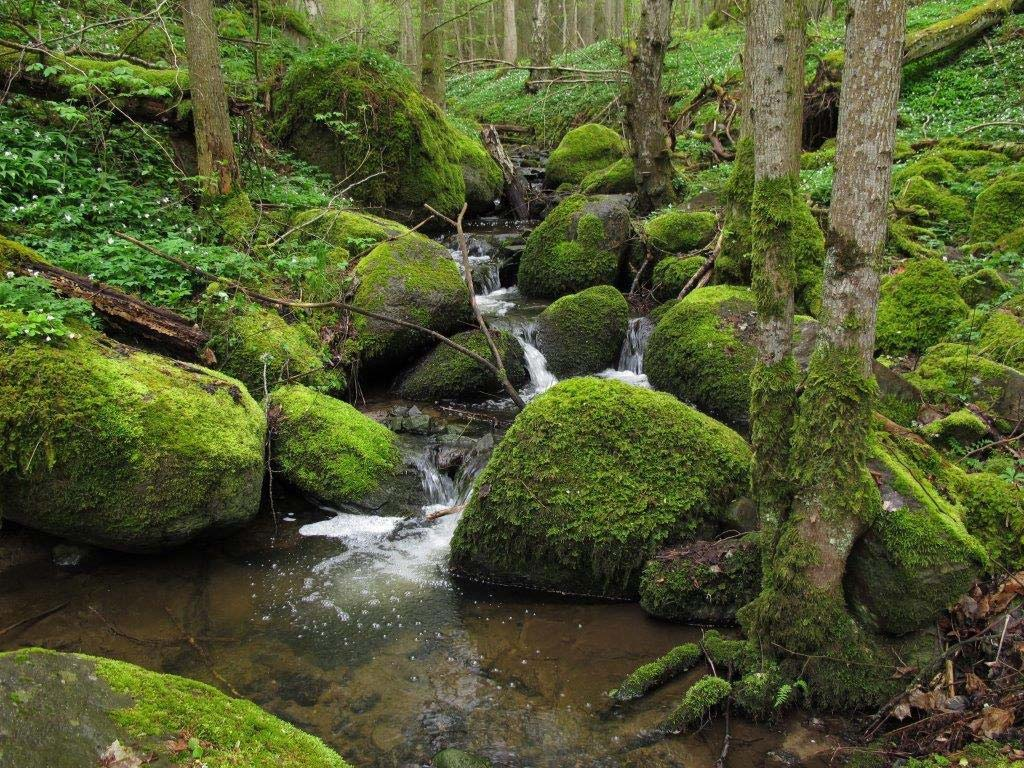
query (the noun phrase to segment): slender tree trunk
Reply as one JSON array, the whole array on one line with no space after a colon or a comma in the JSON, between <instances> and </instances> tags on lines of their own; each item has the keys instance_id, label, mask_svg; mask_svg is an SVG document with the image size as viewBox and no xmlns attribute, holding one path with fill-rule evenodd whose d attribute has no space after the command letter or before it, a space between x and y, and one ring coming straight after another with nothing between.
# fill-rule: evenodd
<instances>
[{"instance_id":1,"label":"slender tree trunk","mask_svg":"<svg viewBox=\"0 0 1024 768\"><path fill-rule=\"evenodd\" d=\"M415 30L413 5L411 0L400 0L399 7L400 56L403 63L418 79L420 72L419 47L419 40Z\"/></svg>"},{"instance_id":2,"label":"slender tree trunk","mask_svg":"<svg viewBox=\"0 0 1024 768\"><path fill-rule=\"evenodd\" d=\"M548 13L547 0L534 0L533 9L530 59L531 67L526 85L527 90L534 91L538 88L534 81L542 74L532 67L547 66L550 62L550 51L548 43Z\"/></svg>"},{"instance_id":3,"label":"slender tree trunk","mask_svg":"<svg viewBox=\"0 0 1024 768\"><path fill-rule=\"evenodd\" d=\"M578 48L580 44L579 25L579 0L569 0L566 22L567 30L567 41L566 50L570 51Z\"/></svg>"},{"instance_id":4,"label":"slender tree trunk","mask_svg":"<svg viewBox=\"0 0 1024 768\"><path fill-rule=\"evenodd\" d=\"M792 353L795 294L795 265L790 233L801 206L805 206L799 184L800 145L802 122L805 37L803 9L805 0L752 0L748 11L746 52L747 94L754 147L754 183L750 214L752 281L758 311L759 357L751 378L752 404L753 485L768 559L772 557L776 531L790 504L789 460L798 371Z\"/></svg>"},{"instance_id":5,"label":"slender tree trunk","mask_svg":"<svg viewBox=\"0 0 1024 768\"><path fill-rule=\"evenodd\" d=\"M503 0L504 35L503 40L503 59L514 64L518 59L519 52L518 47L518 34L516 18L516 4L515 0Z\"/></svg>"},{"instance_id":6,"label":"slender tree trunk","mask_svg":"<svg viewBox=\"0 0 1024 768\"><path fill-rule=\"evenodd\" d=\"M445 30L441 25L443 21L443 0L421 0L421 87L424 95L440 107L444 108L446 83L445 76L444 61Z\"/></svg>"},{"instance_id":7,"label":"slender tree trunk","mask_svg":"<svg viewBox=\"0 0 1024 768\"><path fill-rule=\"evenodd\" d=\"M674 197L672 186L673 174L668 136L665 127L665 115L661 84L665 56L671 37L671 18L672 0L644 0L642 7L635 49L630 62L630 83L625 97L627 134L631 144L637 190L637 207L641 213L652 211L672 201Z\"/></svg>"},{"instance_id":8,"label":"slender tree trunk","mask_svg":"<svg viewBox=\"0 0 1024 768\"><path fill-rule=\"evenodd\" d=\"M240 172L235 153L229 117L227 96L220 61L216 27L213 20L212 0L182 0L182 18L185 37L199 173L204 194L212 195L227 195L241 189Z\"/></svg>"},{"instance_id":9,"label":"slender tree trunk","mask_svg":"<svg viewBox=\"0 0 1024 768\"><path fill-rule=\"evenodd\" d=\"M583 3L579 10L581 18L579 23L579 27L581 42L583 46L587 46L595 42L595 18L597 9L594 0L577 0Z\"/></svg>"}]
</instances>

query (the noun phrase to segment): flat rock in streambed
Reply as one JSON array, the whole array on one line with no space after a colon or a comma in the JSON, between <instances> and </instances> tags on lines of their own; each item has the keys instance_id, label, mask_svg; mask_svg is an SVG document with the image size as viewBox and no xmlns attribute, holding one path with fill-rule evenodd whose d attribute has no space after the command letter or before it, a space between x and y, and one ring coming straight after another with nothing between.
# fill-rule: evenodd
<instances>
[{"instance_id":1,"label":"flat rock in streambed","mask_svg":"<svg viewBox=\"0 0 1024 768\"><path fill-rule=\"evenodd\" d=\"M347 768L347 763L318 739L267 713L251 702L226 696L209 685L176 676L156 673L128 663L108 659L32 648L0 654L0 765L4 768L82 768L86 766L114 765L132 768L144 765L171 766L186 756L209 765L243 765L247 768Z\"/></svg>"}]
</instances>

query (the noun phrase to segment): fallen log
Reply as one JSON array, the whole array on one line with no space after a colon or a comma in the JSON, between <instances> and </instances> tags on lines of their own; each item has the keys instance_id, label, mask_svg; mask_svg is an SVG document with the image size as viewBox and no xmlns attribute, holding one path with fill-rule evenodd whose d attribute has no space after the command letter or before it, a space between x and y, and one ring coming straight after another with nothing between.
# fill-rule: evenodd
<instances>
[{"instance_id":1,"label":"fallen log","mask_svg":"<svg viewBox=\"0 0 1024 768\"><path fill-rule=\"evenodd\" d=\"M517 219L523 220L529 218L529 212L530 208L528 195L529 187L522 173L514 164L505 151L495 125L489 125L482 130L481 135L482 142L489 153L501 169L504 179L504 188L503 193L507 203L514 212Z\"/></svg>"},{"instance_id":2,"label":"fallen log","mask_svg":"<svg viewBox=\"0 0 1024 768\"><path fill-rule=\"evenodd\" d=\"M187 319L166 308L155 306L104 283L50 264L34 251L12 241L0 237L0 262L7 271L24 276L42 277L50 283L58 294L67 298L80 298L89 302L98 316L109 326L119 332L137 337L188 359L211 365L217 361L207 346L209 335Z\"/></svg>"}]
</instances>

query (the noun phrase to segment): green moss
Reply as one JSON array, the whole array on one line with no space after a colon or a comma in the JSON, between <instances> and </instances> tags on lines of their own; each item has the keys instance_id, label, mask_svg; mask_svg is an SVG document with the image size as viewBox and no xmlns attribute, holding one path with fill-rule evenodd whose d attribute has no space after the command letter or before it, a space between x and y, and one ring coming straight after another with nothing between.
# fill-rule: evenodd
<instances>
[{"instance_id":1,"label":"green moss","mask_svg":"<svg viewBox=\"0 0 1024 768\"><path fill-rule=\"evenodd\" d=\"M712 212L692 212L677 210L671 210L645 221L644 226L650 246L659 252L671 254L687 253L707 245L717 232L717 217Z\"/></svg>"},{"instance_id":2,"label":"green moss","mask_svg":"<svg viewBox=\"0 0 1024 768\"><path fill-rule=\"evenodd\" d=\"M1024 388L1020 372L979 355L976 350L962 344L942 343L931 348L921 359L917 368L906 376L907 380L919 388L927 402L956 407L963 402L972 402L1006 422L1005 426L1008 430L1021 416L1020 396Z\"/></svg>"},{"instance_id":3,"label":"green moss","mask_svg":"<svg viewBox=\"0 0 1024 768\"><path fill-rule=\"evenodd\" d=\"M652 690L694 667L703 657L703 652L697 644L685 643L674 648L662 657L643 665L626 677L620 685L608 694L612 699L619 702L631 701L642 697Z\"/></svg>"},{"instance_id":4,"label":"green moss","mask_svg":"<svg viewBox=\"0 0 1024 768\"><path fill-rule=\"evenodd\" d=\"M337 248L343 248L350 258L354 258L379 242L408 233L408 228L396 222L374 215L349 210L333 209L311 209L295 214L290 225L298 230L294 236L309 236L323 240Z\"/></svg>"},{"instance_id":5,"label":"green moss","mask_svg":"<svg viewBox=\"0 0 1024 768\"><path fill-rule=\"evenodd\" d=\"M581 195L572 195L561 202L529 235L518 269L518 286L525 294L532 297L555 298L596 285L614 283L619 269L619 255L603 220L594 210L587 198ZM620 216L618 211L613 209L609 215ZM621 215L629 217L623 208Z\"/></svg>"},{"instance_id":6,"label":"green moss","mask_svg":"<svg viewBox=\"0 0 1024 768\"><path fill-rule=\"evenodd\" d=\"M737 285L749 285L751 278L750 252L751 248L750 213L754 187L754 152L753 139L744 136L736 145L736 156L729 179L723 191L722 200L726 208L722 249L716 261L714 277L716 282Z\"/></svg>"},{"instance_id":7,"label":"green moss","mask_svg":"<svg viewBox=\"0 0 1024 768\"><path fill-rule=\"evenodd\" d=\"M725 540L721 542L698 542L675 553L671 558L654 558L645 567L640 586L641 606L649 613L657 617L685 623L708 624L729 624L734 622L737 610L755 597L759 590L761 581L761 552L758 533L751 533L738 540Z\"/></svg>"},{"instance_id":8,"label":"green moss","mask_svg":"<svg viewBox=\"0 0 1024 768\"><path fill-rule=\"evenodd\" d=\"M997 575L1003 574L1005 570L1016 571L1024 567L1024 492L1018 487L989 472L963 474L959 480L957 489L965 511L965 524L970 533L981 542L990 558L992 572Z\"/></svg>"},{"instance_id":9,"label":"green moss","mask_svg":"<svg viewBox=\"0 0 1024 768\"><path fill-rule=\"evenodd\" d=\"M977 352L992 360L1020 370L1024 367L1024 317L1007 310L996 310L985 319L981 326L975 343Z\"/></svg>"},{"instance_id":10,"label":"green moss","mask_svg":"<svg viewBox=\"0 0 1024 768\"><path fill-rule=\"evenodd\" d=\"M504 179L501 169L476 137L460 133L455 150L461 168L466 191L466 200L470 214L481 215L493 212L497 201L501 198L504 188Z\"/></svg>"},{"instance_id":11,"label":"green moss","mask_svg":"<svg viewBox=\"0 0 1024 768\"><path fill-rule=\"evenodd\" d=\"M746 487L750 449L736 433L665 394L637 388L616 381L583 377L563 381L529 403L503 438L481 476L453 537L451 563L455 572L500 583L525 585L542 589L612 596L635 597L643 564L659 548L673 542L689 540L721 519L730 501Z\"/></svg>"},{"instance_id":12,"label":"green moss","mask_svg":"<svg viewBox=\"0 0 1024 768\"><path fill-rule=\"evenodd\" d=\"M966 201L922 176L912 176L905 182L896 201L901 208L921 211L920 218L927 220L937 219L952 224L966 222L969 217Z\"/></svg>"},{"instance_id":13,"label":"green moss","mask_svg":"<svg viewBox=\"0 0 1024 768\"><path fill-rule=\"evenodd\" d=\"M655 266L652 276L652 289L656 298L663 302L668 301L676 297L701 267L706 259L700 256L670 256L660 260Z\"/></svg>"},{"instance_id":14,"label":"green moss","mask_svg":"<svg viewBox=\"0 0 1024 768\"><path fill-rule=\"evenodd\" d=\"M988 426L974 412L964 408L928 424L923 429L924 434L941 445L948 446L955 442L962 446L967 446L988 434Z\"/></svg>"},{"instance_id":15,"label":"green moss","mask_svg":"<svg viewBox=\"0 0 1024 768\"><path fill-rule=\"evenodd\" d=\"M248 195L242 190L217 200L218 208L218 222L229 242L244 244L251 242L259 235L259 220L254 210Z\"/></svg>"},{"instance_id":16,"label":"green moss","mask_svg":"<svg viewBox=\"0 0 1024 768\"><path fill-rule=\"evenodd\" d=\"M971 241L978 242L995 241L1021 227L1021 217L1024 210L1024 179L1020 178L999 179L980 193L976 200L970 230Z\"/></svg>"},{"instance_id":17,"label":"green moss","mask_svg":"<svg viewBox=\"0 0 1024 768\"><path fill-rule=\"evenodd\" d=\"M961 278L959 282L959 290L962 297L971 308L981 304L991 302L1011 290L1012 286L994 269L986 267Z\"/></svg>"},{"instance_id":18,"label":"green moss","mask_svg":"<svg viewBox=\"0 0 1024 768\"><path fill-rule=\"evenodd\" d=\"M354 305L387 317L412 322L447 335L468 326L471 321L468 290L458 268L445 247L415 233L397 240L380 244L361 260L354 271L358 286L352 301ZM413 329L404 328L363 316L356 316L353 321L361 348L361 362L369 368L388 368L407 361L433 343L429 336Z\"/></svg>"},{"instance_id":19,"label":"green moss","mask_svg":"<svg viewBox=\"0 0 1024 768\"><path fill-rule=\"evenodd\" d=\"M836 151L836 143L834 139L829 139L816 150L802 153L800 163L801 170L818 170L833 164L835 159Z\"/></svg>"},{"instance_id":20,"label":"green moss","mask_svg":"<svg viewBox=\"0 0 1024 768\"><path fill-rule=\"evenodd\" d=\"M899 355L923 351L939 341L969 312L967 306L960 296L958 282L946 264L939 260L926 259L907 263L903 271L884 280L881 289L877 317L876 349L886 354Z\"/></svg>"},{"instance_id":21,"label":"green moss","mask_svg":"<svg viewBox=\"0 0 1024 768\"><path fill-rule=\"evenodd\" d=\"M264 416L240 382L201 367L143 353L84 330L84 337L58 343L0 341L0 489L6 518L61 536L126 551L148 550L185 541L204 532L224 529L250 520L258 512L263 471Z\"/></svg>"},{"instance_id":22,"label":"green moss","mask_svg":"<svg viewBox=\"0 0 1024 768\"><path fill-rule=\"evenodd\" d=\"M635 166L632 158L624 157L604 168L590 172L582 179L581 189L584 194L624 194L636 191Z\"/></svg>"},{"instance_id":23,"label":"green moss","mask_svg":"<svg viewBox=\"0 0 1024 768\"><path fill-rule=\"evenodd\" d=\"M400 461L394 433L348 404L301 385L290 385L277 388L270 396L270 407L279 412L273 425L271 455L276 466L286 481L303 491L333 506L358 501L377 491L382 482L393 475Z\"/></svg>"},{"instance_id":24,"label":"green moss","mask_svg":"<svg viewBox=\"0 0 1024 768\"><path fill-rule=\"evenodd\" d=\"M496 376L471 358L447 345L439 344L419 362L401 381L398 387L399 396L406 399L425 401L448 399L468 401L508 396ZM505 367L508 380L518 389L529 379L523 349L513 336L505 332L491 331ZM493 355L482 331L476 330L454 335L451 339L493 363Z\"/></svg>"},{"instance_id":25,"label":"green moss","mask_svg":"<svg viewBox=\"0 0 1024 768\"><path fill-rule=\"evenodd\" d=\"M700 679L688 689L680 703L663 724L663 728L669 732L675 733L692 729L700 725L709 718L714 709L725 702L731 694L732 686L726 679L710 675Z\"/></svg>"},{"instance_id":26,"label":"green moss","mask_svg":"<svg viewBox=\"0 0 1024 768\"><path fill-rule=\"evenodd\" d=\"M553 189L565 183L579 184L587 174L606 168L624 156L627 148L624 140L614 131L604 126L596 124L585 124L567 132L549 158L545 170L545 184Z\"/></svg>"},{"instance_id":27,"label":"green moss","mask_svg":"<svg viewBox=\"0 0 1024 768\"><path fill-rule=\"evenodd\" d=\"M545 356L550 371L560 378L597 373L615 365L618 360L627 329L629 308L625 299L617 289L611 286L596 286L574 294L561 297L544 310L538 318L538 346Z\"/></svg>"},{"instance_id":28,"label":"green moss","mask_svg":"<svg viewBox=\"0 0 1024 768\"><path fill-rule=\"evenodd\" d=\"M914 259L939 259L943 255L935 246L936 232L926 227L916 225L906 218L899 218L889 224L886 246L888 250L897 257L904 257Z\"/></svg>"},{"instance_id":29,"label":"green moss","mask_svg":"<svg viewBox=\"0 0 1024 768\"><path fill-rule=\"evenodd\" d=\"M424 203L454 217L467 199L466 173L481 183L495 179L494 171L473 147L478 142L455 128L435 105L421 95L404 68L381 53L352 45L335 45L313 49L292 63L278 93L275 131L302 158L325 169L339 179L358 179L379 171L384 172L354 187L350 193L361 202L390 209L405 217L422 217Z\"/></svg>"},{"instance_id":30,"label":"green moss","mask_svg":"<svg viewBox=\"0 0 1024 768\"><path fill-rule=\"evenodd\" d=\"M958 176L957 168L947 160L934 154L929 154L902 165L893 170L893 187L901 190L912 177L921 177L932 183L939 184L947 183L956 180Z\"/></svg>"},{"instance_id":31,"label":"green moss","mask_svg":"<svg viewBox=\"0 0 1024 768\"><path fill-rule=\"evenodd\" d=\"M431 764L433 768L491 768L492 764L488 760L478 757L457 749L449 748L435 755Z\"/></svg>"},{"instance_id":32,"label":"green moss","mask_svg":"<svg viewBox=\"0 0 1024 768\"><path fill-rule=\"evenodd\" d=\"M713 286L695 290L664 313L651 335L645 354L645 371L654 387L671 393L704 411L733 425L745 425L749 419L750 379L756 358L755 338L757 321L752 292L746 288L727 286ZM806 324L798 323L797 334L801 333Z\"/></svg>"},{"instance_id":33,"label":"green moss","mask_svg":"<svg viewBox=\"0 0 1024 768\"><path fill-rule=\"evenodd\" d=\"M11 765L96 766L99 755L116 740L144 764L201 764L213 768L347 768L347 763L318 739L303 732L245 700L228 697L210 685L172 675L156 673L122 661L32 648L0 654L0 680L5 689L23 690L27 695L0 699L0 711L9 727L2 752ZM197 752L194 756L192 743L185 751L175 749L175 741L194 739Z\"/></svg>"},{"instance_id":34,"label":"green moss","mask_svg":"<svg viewBox=\"0 0 1024 768\"><path fill-rule=\"evenodd\" d=\"M996 250L1001 252L1008 251L1020 251L1024 250L1024 225L1023 225L1002 236L995 243Z\"/></svg>"},{"instance_id":35,"label":"green moss","mask_svg":"<svg viewBox=\"0 0 1024 768\"><path fill-rule=\"evenodd\" d=\"M261 307L244 299L226 300L212 291L208 296L201 315L201 326L211 334L210 347L215 352L221 371L242 381L252 394L262 396L265 387L270 390L281 383L299 382L324 391L339 391L345 388L346 379L342 371L333 367L331 354L313 329L302 322L290 323L274 310Z\"/></svg>"}]
</instances>

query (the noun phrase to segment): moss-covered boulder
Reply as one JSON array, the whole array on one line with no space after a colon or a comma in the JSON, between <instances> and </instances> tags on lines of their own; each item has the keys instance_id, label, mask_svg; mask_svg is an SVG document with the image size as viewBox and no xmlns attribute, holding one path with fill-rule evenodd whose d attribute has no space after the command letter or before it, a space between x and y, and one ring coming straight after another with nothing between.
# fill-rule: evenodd
<instances>
[{"instance_id":1,"label":"moss-covered boulder","mask_svg":"<svg viewBox=\"0 0 1024 768\"><path fill-rule=\"evenodd\" d=\"M993 311L984 317L978 328L974 346L977 352L992 360L1020 370L1024 369L1024 314L1020 310L1007 307Z\"/></svg>"},{"instance_id":2,"label":"moss-covered boulder","mask_svg":"<svg viewBox=\"0 0 1024 768\"><path fill-rule=\"evenodd\" d=\"M309 236L322 240L343 251L351 259L382 241L408 233L408 228L401 224L379 216L350 210L314 208L299 212L292 218L291 225L295 230L294 237Z\"/></svg>"},{"instance_id":3,"label":"moss-covered boulder","mask_svg":"<svg viewBox=\"0 0 1024 768\"><path fill-rule=\"evenodd\" d=\"M185 758L191 765L192 745L179 749L178 743L193 739L202 756L194 761L210 768L347 768L347 763L318 739L267 713L251 702L229 697L210 685L173 675L156 673L123 661L29 648L0 654L0 718L5 732L0 757L5 766L77 768L92 766L178 765Z\"/></svg>"},{"instance_id":4,"label":"moss-covered boulder","mask_svg":"<svg viewBox=\"0 0 1024 768\"><path fill-rule=\"evenodd\" d=\"M1020 227L1024 208L1024 176L1018 174L1010 178L998 180L982 191L977 197L971 221L970 233L971 241L982 242L996 241Z\"/></svg>"},{"instance_id":5,"label":"moss-covered boulder","mask_svg":"<svg viewBox=\"0 0 1024 768\"><path fill-rule=\"evenodd\" d=\"M401 397L412 400L433 401L448 399L463 401L472 401L508 396L502 385L493 373L466 355L444 344L439 344L410 370L399 382L398 392ZM516 339L508 332L490 331L503 361L509 381L517 388L525 384L529 378L523 349ZM451 339L493 363L492 352L482 331L476 330L457 334Z\"/></svg>"},{"instance_id":6,"label":"moss-covered boulder","mask_svg":"<svg viewBox=\"0 0 1024 768\"><path fill-rule=\"evenodd\" d=\"M330 351L310 325L300 320L289 322L279 313L239 297L233 299L214 288L209 291L201 311L200 324L210 335L209 345L215 354L221 371L242 381L253 395L262 396L265 387L271 389L283 382L298 380L312 387L327 392L344 390L346 383L344 372L337 367Z\"/></svg>"},{"instance_id":7,"label":"moss-covered boulder","mask_svg":"<svg viewBox=\"0 0 1024 768\"><path fill-rule=\"evenodd\" d=\"M537 321L537 345L546 358L549 370L559 378L597 373L617 364L628 325L629 309L626 300L618 290L611 286L596 286L575 294L564 296L554 302L541 313Z\"/></svg>"},{"instance_id":8,"label":"moss-covered boulder","mask_svg":"<svg viewBox=\"0 0 1024 768\"><path fill-rule=\"evenodd\" d=\"M581 191L585 194L628 194L636 191L635 164L631 158L625 157L613 163L607 167L587 174L581 182Z\"/></svg>"},{"instance_id":9,"label":"moss-covered boulder","mask_svg":"<svg viewBox=\"0 0 1024 768\"><path fill-rule=\"evenodd\" d=\"M53 342L0 340L0 492L4 517L36 529L78 541L130 552L153 550L235 527L254 518L259 508L264 467L263 449L266 426L263 412L239 381L201 367L138 351L85 330L82 338Z\"/></svg>"},{"instance_id":10,"label":"moss-covered boulder","mask_svg":"<svg viewBox=\"0 0 1024 768\"><path fill-rule=\"evenodd\" d=\"M907 181L915 177L921 177L932 183L940 184L955 180L959 173L954 165L942 157L932 154L927 154L894 168L892 175L892 186L896 189L903 189Z\"/></svg>"},{"instance_id":11,"label":"moss-covered boulder","mask_svg":"<svg viewBox=\"0 0 1024 768\"><path fill-rule=\"evenodd\" d=\"M958 281L944 261L936 259L922 259L906 263L902 271L883 280L877 314L876 350L886 354L899 355L922 352L939 341L968 314L969 309L960 295Z\"/></svg>"},{"instance_id":12,"label":"moss-covered boulder","mask_svg":"<svg viewBox=\"0 0 1024 768\"><path fill-rule=\"evenodd\" d=\"M637 595L643 565L659 548L693 539L718 527L730 501L747 489L750 451L741 437L721 424L666 395L611 380L583 377L565 380L530 402L510 427L479 478L452 540L451 567L455 573L473 578L552 591L631 598Z\"/></svg>"},{"instance_id":13,"label":"moss-covered boulder","mask_svg":"<svg viewBox=\"0 0 1024 768\"><path fill-rule=\"evenodd\" d=\"M938 219L950 224L958 224L966 222L969 217L967 202L938 184L921 176L911 176L903 185L896 200L897 205L902 209L916 212L919 218L930 220Z\"/></svg>"},{"instance_id":14,"label":"moss-covered boulder","mask_svg":"<svg viewBox=\"0 0 1024 768\"><path fill-rule=\"evenodd\" d=\"M445 247L414 232L405 238L379 244L357 264L355 274L358 286L352 300L355 306L390 318L408 321L444 334L451 334L467 327L472 319L468 290L458 268ZM430 337L417 330L402 327L369 317L357 316L354 320L364 369L390 369L409 361L432 344Z\"/></svg>"},{"instance_id":15,"label":"moss-covered boulder","mask_svg":"<svg viewBox=\"0 0 1024 768\"><path fill-rule=\"evenodd\" d=\"M971 307L990 302L1013 289L1008 281L992 268L984 268L961 278L959 282L960 293L965 302Z\"/></svg>"},{"instance_id":16,"label":"moss-covered boulder","mask_svg":"<svg viewBox=\"0 0 1024 768\"><path fill-rule=\"evenodd\" d=\"M724 625L735 623L736 611L758 595L761 584L761 552L758 533L750 533L740 537L732 537L717 541L699 541L663 551L645 565L640 587L640 602L645 611L655 616L684 623Z\"/></svg>"},{"instance_id":17,"label":"moss-covered boulder","mask_svg":"<svg viewBox=\"0 0 1024 768\"><path fill-rule=\"evenodd\" d=\"M594 124L587 124L573 129L565 134L559 144L549 157L545 169L545 184L552 189L564 184L580 184L589 173L604 169L625 156L627 149L625 141L614 131L602 125Z\"/></svg>"},{"instance_id":18,"label":"moss-covered boulder","mask_svg":"<svg viewBox=\"0 0 1024 768\"><path fill-rule=\"evenodd\" d=\"M291 64L275 100L275 129L278 137L301 157L341 179L359 179L380 171L384 173L353 187L351 193L358 201L392 210L402 219L422 216L424 203L454 217L466 200L480 207L501 192L501 173L476 138L468 136L449 122L442 111L420 93L405 68L378 51L353 45L334 45L310 50Z\"/></svg>"},{"instance_id":19,"label":"moss-covered boulder","mask_svg":"<svg viewBox=\"0 0 1024 768\"><path fill-rule=\"evenodd\" d=\"M693 212L678 210L671 210L647 220L643 225L650 247L657 252L665 254L675 254L686 253L707 245L715 235L717 227L717 217L711 212Z\"/></svg>"},{"instance_id":20,"label":"moss-covered boulder","mask_svg":"<svg viewBox=\"0 0 1024 768\"><path fill-rule=\"evenodd\" d=\"M394 475L401 462L395 435L386 427L361 413L350 404L322 394L302 385L291 385L277 388L270 396L270 409L273 416L271 454L274 465L286 481L303 492L335 507L361 501L381 490L381 485Z\"/></svg>"},{"instance_id":21,"label":"moss-covered boulder","mask_svg":"<svg viewBox=\"0 0 1024 768\"><path fill-rule=\"evenodd\" d=\"M704 263L705 259L700 256L669 256L662 259L655 265L652 275L652 288L655 298L663 302L675 299Z\"/></svg>"},{"instance_id":22,"label":"moss-covered boulder","mask_svg":"<svg viewBox=\"0 0 1024 768\"><path fill-rule=\"evenodd\" d=\"M985 436L988 432L988 427L982 419L971 410L963 408L926 425L922 430L925 436L939 444L946 447L956 444L967 446Z\"/></svg>"},{"instance_id":23,"label":"moss-covered boulder","mask_svg":"<svg viewBox=\"0 0 1024 768\"><path fill-rule=\"evenodd\" d=\"M957 407L963 402L972 402L1002 420L1007 430L1024 418L1024 375L1015 369L993 361L978 354L974 348L962 344L944 343L930 348L920 361L917 368L907 375L907 380L920 389L926 401L950 407Z\"/></svg>"},{"instance_id":24,"label":"moss-covered boulder","mask_svg":"<svg viewBox=\"0 0 1024 768\"><path fill-rule=\"evenodd\" d=\"M540 298L555 298L596 285L614 283L619 274L624 250L631 233L629 213L621 198L614 196L587 197L582 195L572 195L561 202L530 234L520 260L517 281L520 289L525 295Z\"/></svg>"},{"instance_id":25,"label":"moss-covered boulder","mask_svg":"<svg viewBox=\"0 0 1024 768\"><path fill-rule=\"evenodd\" d=\"M869 628L891 635L901 635L931 624L939 612L962 596L989 561L984 547L968 533L963 521L964 512L950 488L938 487L931 479L944 472L941 458L930 448L909 438L898 438L889 433L878 431L873 436L872 456L869 466L880 493L880 505L869 528L851 551L844 580L847 600L862 623Z\"/></svg>"},{"instance_id":26,"label":"moss-covered boulder","mask_svg":"<svg viewBox=\"0 0 1024 768\"><path fill-rule=\"evenodd\" d=\"M750 377L756 358L757 316L752 292L747 288L719 285L695 290L665 312L652 332L644 357L644 369L653 387L669 392L731 425L742 427L749 421ZM795 341L799 360L806 364L808 343L817 329L814 320L798 316Z\"/></svg>"},{"instance_id":27,"label":"moss-covered boulder","mask_svg":"<svg viewBox=\"0 0 1024 768\"><path fill-rule=\"evenodd\" d=\"M1024 567L1024 490L989 472L963 474L958 484L959 495L965 511L965 524L970 533L982 543L990 559L992 572L1002 575L1005 569L1016 571Z\"/></svg>"}]
</instances>

